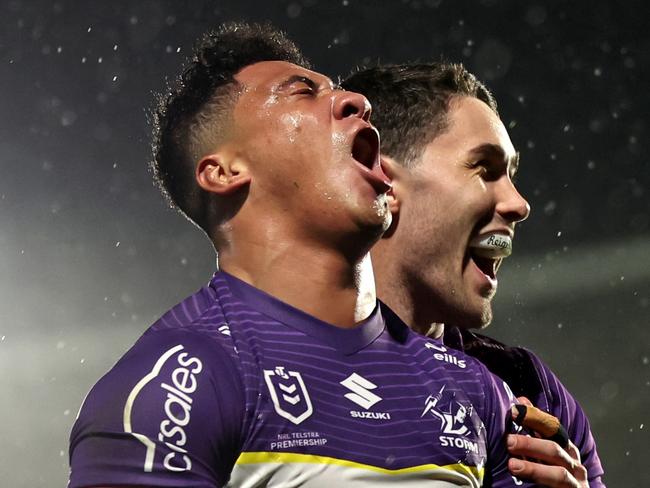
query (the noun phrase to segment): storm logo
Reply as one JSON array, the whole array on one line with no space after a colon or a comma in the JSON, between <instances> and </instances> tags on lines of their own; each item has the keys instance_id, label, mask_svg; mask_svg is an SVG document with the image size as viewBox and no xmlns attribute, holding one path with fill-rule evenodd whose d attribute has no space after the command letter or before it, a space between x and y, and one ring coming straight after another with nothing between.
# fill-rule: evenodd
<instances>
[{"instance_id":1,"label":"storm logo","mask_svg":"<svg viewBox=\"0 0 650 488\"><path fill-rule=\"evenodd\" d=\"M425 401L425 407L421 415L423 417L428 414L438 419L443 433L439 438L442 447L454 447L466 450L475 453L479 453L479 448L477 443L468 439L474 432L472 428L472 414L474 409L471 404L464 404L456 400L455 397L450 400L443 402L443 398L445 390L445 385L443 385L437 395L429 395Z\"/></svg>"}]
</instances>

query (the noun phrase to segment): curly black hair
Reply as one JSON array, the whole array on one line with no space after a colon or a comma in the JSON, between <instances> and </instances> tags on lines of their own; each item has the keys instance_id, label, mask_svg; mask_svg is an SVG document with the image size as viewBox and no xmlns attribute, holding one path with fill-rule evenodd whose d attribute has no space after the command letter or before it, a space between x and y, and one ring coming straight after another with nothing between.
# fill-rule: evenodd
<instances>
[{"instance_id":1,"label":"curly black hair","mask_svg":"<svg viewBox=\"0 0 650 488\"><path fill-rule=\"evenodd\" d=\"M195 45L192 56L184 70L166 92L158 95L152 116L153 128L152 148L153 156L150 166L156 183L170 205L180 210L185 216L210 235L210 196L197 185L194 175L195 165L205 150L224 139L232 116L232 110L239 94L239 86L234 77L243 67L262 61L285 61L307 68L311 66L294 43L281 32L269 24L230 22L204 34Z\"/></svg>"},{"instance_id":2,"label":"curly black hair","mask_svg":"<svg viewBox=\"0 0 650 488\"><path fill-rule=\"evenodd\" d=\"M413 167L418 163L426 145L448 128L448 112L451 98L462 96L471 96L483 101L498 115L496 101L488 89L460 64L444 63L421 63L380 66L357 70L341 83L344 89L363 93L370 101L373 108L371 120L381 133L382 145L382 152L393 158L405 167Z\"/></svg>"}]
</instances>

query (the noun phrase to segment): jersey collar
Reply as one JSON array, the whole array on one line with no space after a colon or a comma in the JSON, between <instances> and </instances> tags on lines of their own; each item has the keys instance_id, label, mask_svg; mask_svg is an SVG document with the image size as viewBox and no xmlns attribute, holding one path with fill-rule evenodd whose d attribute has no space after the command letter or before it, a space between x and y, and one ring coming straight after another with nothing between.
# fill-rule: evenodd
<instances>
[{"instance_id":1,"label":"jersey collar","mask_svg":"<svg viewBox=\"0 0 650 488\"><path fill-rule=\"evenodd\" d=\"M346 355L354 354L374 342L382 333L385 327L385 322L379 306L377 306L368 318L352 328L341 328L323 321L284 302L223 271L218 271L213 278L213 285L219 287L226 285L234 297L240 300L244 305L318 340Z\"/></svg>"}]
</instances>

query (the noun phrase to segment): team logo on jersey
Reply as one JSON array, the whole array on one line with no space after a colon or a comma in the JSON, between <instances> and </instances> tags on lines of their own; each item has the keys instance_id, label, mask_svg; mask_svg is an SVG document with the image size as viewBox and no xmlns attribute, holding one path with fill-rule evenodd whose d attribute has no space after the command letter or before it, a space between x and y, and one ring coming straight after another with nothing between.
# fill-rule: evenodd
<instances>
[{"instance_id":1,"label":"team logo on jersey","mask_svg":"<svg viewBox=\"0 0 650 488\"><path fill-rule=\"evenodd\" d=\"M297 425L312 415L313 409L309 395L300 372L288 371L282 366L276 366L275 370L264 370L264 378L277 414Z\"/></svg>"},{"instance_id":2,"label":"team logo on jersey","mask_svg":"<svg viewBox=\"0 0 650 488\"><path fill-rule=\"evenodd\" d=\"M479 453L479 447L478 443L470 439L478 434L474 417L474 408L471 403L457 400L455 394L448 395L445 391L445 385L443 385L437 394L428 396L425 402L425 406L421 416L430 415L436 418L440 421L440 427L444 435L439 435L439 440L442 447L456 447L477 454ZM481 428L482 424L481 422L478 427Z\"/></svg>"}]
</instances>

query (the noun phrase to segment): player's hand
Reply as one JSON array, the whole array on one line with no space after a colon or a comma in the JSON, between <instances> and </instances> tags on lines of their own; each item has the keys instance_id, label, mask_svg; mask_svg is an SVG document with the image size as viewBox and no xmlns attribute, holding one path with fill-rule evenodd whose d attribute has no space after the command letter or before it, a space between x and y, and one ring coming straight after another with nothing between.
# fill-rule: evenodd
<instances>
[{"instance_id":1,"label":"player's hand","mask_svg":"<svg viewBox=\"0 0 650 488\"><path fill-rule=\"evenodd\" d=\"M540 462L511 458L508 463L509 471L519 478L525 478L539 484L552 488L589 488L587 477L587 471L581 463L579 451L575 445L570 442L566 450L553 441L521 435L509 435L507 441L508 451L513 455L536 459Z\"/></svg>"}]
</instances>

